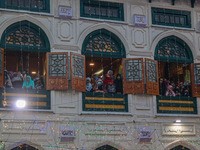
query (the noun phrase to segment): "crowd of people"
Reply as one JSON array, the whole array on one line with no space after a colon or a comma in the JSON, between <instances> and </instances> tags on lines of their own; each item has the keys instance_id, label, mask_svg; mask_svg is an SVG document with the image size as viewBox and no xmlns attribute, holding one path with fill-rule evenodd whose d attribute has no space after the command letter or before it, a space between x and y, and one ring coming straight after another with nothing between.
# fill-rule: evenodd
<instances>
[{"instance_id":1,"label":"crowd of people","mask_svg":"<svg viewBox=\"0 0 200 150\"><path fill-rule=\"evenodd\" d=\"M36 75L34 79L32 80L30 75L29 75L24 71L23 73L19 72L21 71L15 72L4 70L4 86L10 88L15 88L32 89L43 89L44 87L43 77L39 75Z\"/></svg>"},{"instance_id":2,"label":"crowd of people","mask_svg":"<svg viewBox=\"0 0 200 150\"><path fill-rule=\"evenodd\" d=\"M111 70L109 70L105 76L104 78L103 75L95 76L91 77L87 77L86 80L86 91L89 92L106 93L113 93L122 94L123 92L123 84L121 74L117 74L116 76L113 76L113 71Z\"/></svg>"},{"instance_id":3,"label":"crowd of people","mask_svg":"<svg viewBox=\"0 0 200 150\"><path fill-rule=\"evenodd\" d=\"M176 83L172 81L165 79L167 78L161 77L159 80L159 94L163 96L189 96L187 97L191 96L191 88L190 83L187 79L185 82L177 81Z\"/></svg>"}]
</instances>

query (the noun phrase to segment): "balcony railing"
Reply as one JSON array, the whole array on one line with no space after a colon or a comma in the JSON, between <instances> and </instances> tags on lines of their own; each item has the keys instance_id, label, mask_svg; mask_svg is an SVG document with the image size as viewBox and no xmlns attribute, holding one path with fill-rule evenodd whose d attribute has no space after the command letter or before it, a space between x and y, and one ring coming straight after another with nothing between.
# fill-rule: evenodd
<instances>
[{"instance_id":1,"label":"balcony railing","mask_svg":"<svg viewBox=\"0 0 200 150\"><path fill-rule=\"evenodd\" d=\"M82 94L83 102L83 111L98 111L115 112L128 112L128 102L127 95L119 94L101 93L97 93L87 92Z\"/></svg>"},{"instance_id":2,"label":"balcony railing","mask_svg":"<svg viewBox=\"0 0 200 150\"><path fill-rule=\"evenodd\" d=\"M197 114L197 102L195 97L191 97L179 96L173 97L167 96L169 97L163 96L157 96L157 113L174 114Z\"/></svg>"},{"instance_id":3,"label":"balcony railing","mask_svg":"<svg viewBox=\"0 0 200 150\"><path fill-rule=\"evenodd\" d=\"M0 108L7 108L16 109L16 104L17 100L22 100L26 101L26 104L25 109L50 109L50 91L44 90L34 90L18 88L1 88L0 91L0 98L1 102L0 104Z\"/></svg>"}]
</instances>

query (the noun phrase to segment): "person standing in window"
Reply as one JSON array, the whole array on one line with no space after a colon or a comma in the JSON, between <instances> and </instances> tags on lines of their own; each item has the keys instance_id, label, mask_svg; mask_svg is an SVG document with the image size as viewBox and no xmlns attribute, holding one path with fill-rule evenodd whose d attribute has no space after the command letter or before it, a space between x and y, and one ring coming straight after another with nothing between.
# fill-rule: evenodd
<instances>
[{"instance_id":1,"label":"person standing in window","mask_svg":"<svg viewBox=\"0 0 200 150\"><path fill-rule=\"evenodd\" d=\"M109 70L106 75L105 77L104 84L104 91L110 93L115 93L115 85L113 79L113 71L111 70Z\"/></svg>"},{"instance_id":2,"label":"person standing in window","mask_svg":"<svg viewBox=\"0 0 200 150\"><path fill-rule=\"evenodd\" d=\"M114 81L116 89L116 93L118 94L122 94L123 92L123 88L121 75L119 74L117 74L115 81Z\"/></svg>"},{"instance_id":3,"label":"person standing in window","mask_svg":"<svg viewBox=\"0 0 200 150\"><path fill-rule=\"evenodd\" d=\"M27 89L34 89L34 81L30 79L32 78L29 76L27 76L24 82L23 81L23 85L22 88Z\"/></svg>"}]
</instances>

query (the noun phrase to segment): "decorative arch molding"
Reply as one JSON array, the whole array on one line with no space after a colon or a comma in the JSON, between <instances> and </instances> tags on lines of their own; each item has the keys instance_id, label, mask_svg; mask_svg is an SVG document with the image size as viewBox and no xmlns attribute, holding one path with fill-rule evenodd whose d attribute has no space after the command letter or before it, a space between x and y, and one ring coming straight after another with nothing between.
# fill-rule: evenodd
<instances>
[{"instance_id":1,"label":"decorative arch molding","mask_svg":"<svg viewBox=\"0 0 200 150\"><path fill-rule=\"evenodd\" d=\"M105 142L98 144L91 149L92 150L96 150L96 149L105 145L108 145L115 148L119 150L124 148L122 147L117 144L110 141L105 141Z\"/></svg>"},{"instance_id":2,"label":"decorative arch molding","mask_svg":"<svg viewBox=\"0 0 200 150\"><path fill-rule=\"evenodd\" d=\"M171 149L176 147L177 146L181 145L192 150L198 150L195 146L189 143L186 143L186 141L176 141L172 143L171 143L166 146L165 150L171 150Z\"/></svg>"},{"instance_id":3,"label":"decorative arch molding","mask_svg":"<svg viewBox=\"0 0 200 150\"><path fill-rule=\"evenodd\" d=\"M156 47L160 40L162 40L164 38L171 36L177 36L175 37L179 38L185 42L189 47L194 57L195 55L197 58L197 51L196 53L195 48L190 40L185 36L176 31L165 31L167 32L163 32L155 37L152 41L152 45L151 43L150 49L153 54L153 56L155 55L155 51ZM195 57L194 58L195 60Z\"/></svg>"},{"instance_id":4,"label":"decorative arch molding","mask_svg":"<svg viewBox=\"0 0 200 150\"><path fill-rule=\"evenodd\" d=\"M5 150L10 150L21 145L25 145L23 144L29 145L38 149L39 150L44 150L44 148L43 148L39 145L26 140L22 142L19 142L19 144L11 146L5 148Z\"/></svg>"},{"instance_id":5,"label":"decorative arch molding","mask_svg":"<svg viewBox=\"0 0 200 150\"><path fill-rule=\"evenodd\" d=\"M127 41L129 40L125 39L125 38L119 31L115 29L111 26L105 23L101 23L96 25L90 26L83 31L80 35L78 39L78 45L80 48L81 49L85 39L87 36L88 35L94 31L96 30L103 29L107 30L113 33L114 34L120 39L124 46L126 51L126 54L128 54L129 48L128 42Z\"/></svg>"},{"instance_id":6,"label":"decorative arch molding","mask_svg":"<svg viewBox=\"0 0 200 150\"><path fill-rule=\"evenodd\" d=\"M2 36L4 31L11 25L18 22L24 21L28 21L36 25L42 29L46 35L48 39L50 44L50 48L53 47L54 43L55 45L55 39L54 39L52 34L45 26L45 25L38 20L31 16L27 14L23 14L25 15L21 15L17 17L13 17L3 23L0 27L1 28L0 33L0 39Z\"/></svg>"}]
</instances>

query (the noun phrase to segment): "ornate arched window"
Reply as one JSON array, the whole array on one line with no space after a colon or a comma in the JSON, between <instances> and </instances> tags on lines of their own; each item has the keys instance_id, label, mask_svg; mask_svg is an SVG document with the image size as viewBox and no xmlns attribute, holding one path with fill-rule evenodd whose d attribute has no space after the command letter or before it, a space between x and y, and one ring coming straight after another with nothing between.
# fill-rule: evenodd
<instances>
[{"instance_id":1,"label":"ornate arched window","mask_svg":"<svg viewBox=\"0 0 200 150\"><path fill-rule=\"evenodd\" d=\"M181 145L179 145L175 147L169 150L190 150L190 149L185 147Z\"/></svg>"},{"instance_id":2,"label":"ornate arched window","mask_svg":"<svg viewBox=\"0 0 200 150\"><path fill-rule=\"evenodd\" d=\"M17 101L24 93L28 93L33 92L33 97L27 96L26 100L31 101L27 104L26 108L30 108L37 109L35 108L46 109L50 109L50 104L49 91L46 91L45 82L46 84L46 53L50 51L50 44L48 39L44 31L38 26L28 21L25 20L20 22L15 23L6 28L2 35L0 45L0 87L4 87L4 90L1 90L1 94L6 96L1 98L2 104L0 107L8 108L14 108ZM34 102L35 99L37 99L39 103ZM31 81L29 83L25 82L29 80ZM38 94L43 96L39 97L38 98ZM22 94L15 94L20 93ZM14 96L7 96L12 95Z\"/></svg>"},{"instance_id":3,"label":"ornate arched window","mask_svg":"<svg viewBox=\"0 0 200 150\"><path fill-rule=\"evenodd\" d=\"M107 30L103 29L99 29L101 30L97 30L91 33L85 38L82 48L82 54L88 56L106 57L119 58L125 58L126 56L125 49L123 44L119 38L111 32Z\"/></svg>"},{"instance_id":4,"label":"ornate arched window","mask_svg":"<svg viewBox=\"0 0 200 150\"><path fill-rule=\"evenodd\" d=\"M193 56L191 51L188 45L184 41L179 38L175 36L170 36L164 38L160 40L156 47L154 59L158 61L158 67L159 89L159 96L157 96L158 113L171 113L186 114L188 113L193 114L197 114L196 103L196 95L197 97L199 92L197 89L199 77L198 71L199 65L195 65L191 67L191 65L193 62ZM189 101L189 103L187 104L183 101ZM197 81L195 84L194 80ZM193 105L188 104L190 103Z\"/></svg>"},{"instance_id":5,"label":"ornate arched window","mask_svg":"<svg viewBox=\"0 0 200 150\"><path fill-rule=\"evenodd\" d=\"M170 36L165 38L160 41L159 42L156 47L155 56L155 60L162 61L174 62L185 63L192 63L193 61L193 56L189 47L184 41L174 36Z\"/></svg>"},{"instance_id":6,"label":"ornate arched window","mask_svg":"<svg viewBox=\"0 0 200 150\"><path fill-rule=\"evenodd\" d=\"M34 24L28 21L22 21L13 24L6 29L3 34L1 40L0 46L5 49L12 50L34 51L45 52L49 52L50 50L50 44L47 37L45 33L41 28Z\"/></svg>"},{"instance_id":7,"label":"ornate arched window","mask_svg":"<svg viewBox=\"0 0 200 150\"><path fill-rule=\"evenodd\" d=\"M118 149L113 147L109 145L104 145L100 147L95 150L118 150Z\"/></svg>"},{"instance_id":8,"label":"ornate arched window","mask_svg":"<svg viewBox=\"0 0 200 150\"><path fill-rule=\"evenodd\" d=\"M32 146L26 144L22 144L24 145L21 145L10 150L38 150L38 149Z\"/></svg>"},{"instance_id":9,"label":"ornate arched window","mask_svg":"<svg viewBox=\"0 0 200 150\"><path fill-rule=\"evenodd\" d=\"M86 93L83 93L83 110L90 111L128 111L127 102L127 95L123 95L123 90L122 81L120 86L113 85L115 78L114 78L117 74L122 78L123 74L122 69L122 58L126 58L126 54L124 46L120 39L116 35L109 31L105 29L100 29L95 31L94 31L87 35L83 43L82 48L82 55L84 55L86 62L86 74L87 80L92 80L93 88L86 89ZM106 80L108 72L112 72L111 79L108 86ZM108 101L103 104L104 98Z\"/></svg>"}]
</instances>

